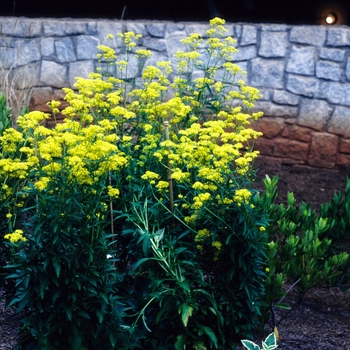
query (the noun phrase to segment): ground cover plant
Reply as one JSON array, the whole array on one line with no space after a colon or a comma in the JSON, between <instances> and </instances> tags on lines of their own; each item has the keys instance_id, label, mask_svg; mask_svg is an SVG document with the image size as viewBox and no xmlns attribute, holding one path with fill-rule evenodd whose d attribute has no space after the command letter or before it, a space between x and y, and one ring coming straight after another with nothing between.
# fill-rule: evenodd
<instances>
[{"instance_id":1,"label":"ground cover plant","mask_svg":"<svg viewBox=\"0 0 350 350\"><path fill-rule=\"evenodd\" d=\"M249 127L250 120L259 118L262 113L248 113L259 95L258 90L244 84L242 70L231 62L236 51L233 39L225 34L224 20L215 17L204 37L194 33L182 40L184 51L177 52L173 61L146 65L150 52L136 46L140 35L130 32L118 34L117 38L125 47L119 58L113 48L101 45L99 57L100 67L87 78L77 78L74 90L64 89L69 106L62 110L58 101L49 102L53 114L62 113L66 119L51 129L43 125L49 115L35 110L17 118L18 130L7 126L0 137L1 163L0 211L3 236L0 241L4 259L2 269L7 271L5 287L9 303L25 313L23 329L36 339L40 349L232 349L266 322L283 293L281 289L288 272L291 279L303 278L302 288L306 289L316 282L309 275L334 260L333 251L323 263L322 255L330 246L328 238L320 238L328 226L327 219L315 217L306 207L296 216L301 224L291 222L298 212L291 197L288 209L274 205L274 181L266 179L266 192L260 195L254 188L254 159L259 155L254 149L254 140L261 135ZM293 258L286 249L269 240L285 231L287 243L293 245ZM328 275L347 260L340 254ZM131 63L136 61L142 78L134 77ZM297 237L305 230L309 242ZM300 270L300 260L308 262L306 269Z\"/></svg>"}]
</instances>

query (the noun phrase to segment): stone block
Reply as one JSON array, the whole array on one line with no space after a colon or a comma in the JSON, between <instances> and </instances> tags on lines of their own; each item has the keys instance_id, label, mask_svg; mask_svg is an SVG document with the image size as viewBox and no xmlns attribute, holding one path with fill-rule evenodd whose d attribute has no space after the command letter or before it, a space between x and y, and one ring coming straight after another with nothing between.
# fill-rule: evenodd
<instances>
[{"instance_id":1,"label":"stone block","mask_svg":"<svg viewBox=\"0 0 350 350\"><path fill-rule=\"evenodd\" d=\"M167 32L170 33L177 32L181 31L180 32L185 30L185 25L182 23L168 23L166 29Z\"/></svg>"},{"instance_id":2,"label":"stone block","mask_svg":"<svg viewBox=\"0 0 350 350\"><path fill-rule=\"evenodd\" d=\"M310 142L312 137L311 135L312 131L313 130L308 128L295 125L291 125L289 128L289 133L288 137L295 140L305 142Z\"/></svg>"},{"instance_id":3,"label":"stone block","mask_svg":"<svg viewBox=\"0 0 350 350\"><path fill-rule=\"evenodd\" d=\"M234 62L251 60L252 59L256 57L257 57L257 49L255 45L251 46L249 46L239 47L237 52L234 54L233 59Z\"/></svg>"},{"instance_id":4,"label":"stone block","mask_svg":"<svg viewBox=\"0 0 350 350\"><path fill-rule=\"evenodd\" d=\"M307 143L287 139L283 138L279 138L275 140L274 156L282 158L290 158L296 160L306 161L308 156L309 146L309 144Z\"/></svg>"},{"instance_id":5,"label":"stone block","mask_svg":"<svg viewBox=\"0 0 350 350\"><path fill-rule=\"evenodd\" d=\"M257 42L257 27L252 25L243 25L242 31L240 39L240 46L245 46L258 43Z\"/></svg>"},{"instance_id":6,"label":"stone block","mask_svg":"<svg viewBox=\"0 0 350 350\"><path fill-rule=\"evenodd\" d=\"M52 110L45 104L50 101L52 100L52 88L50 87L34 87L31 94L30 105L30 109L33 110L39 110L45 112L49 112Z\"/></svg>"},{"instance_id":7,"label":"stone block","mask_svg":"<svg viewBox=\"0 0 350 350\"><path fill-rule=\"evenodd\" d=\"M56 20L49 20L51 21L47 21L43 22L43 32L44 36L63 36L66 34L65 29L66 23L62 21Z\"/></svg>"},{"instance_id":8,"label":"stone block","mask_svg":"<svg viewBox=\"0 0 350 350\"><path fill-rule=\"evenodd\" d=\"M287 90L293 93L300 95L309 97L313 97L317 95L319 88L319 82L316 78L312 77L306 77L295 75L288 75L287 78L287 84L286 86Z\"/></svg>"},{"instance_id":9,"label":"stone block","mask_svg":"<svg viewBox=\"0 0 350 350\"><path fill-rule=\"evenodd\" d=\"M56 60L61 63L66 62L71 62L76 60L76 56L73 43L71 39L72 38L66 37L55 41Z\"/></svg>"},{"instance_id":10,"label":"stone block","mask_svg":"<svg viewBox=\"0 0 350 350\"><path fill-rule=\"evenodd\" d=\"M325 127L329 118L331 117L332 109L326 101L313 99L303 99L301 103L300 108L298 120L298 125L309 127L316 130L321 131L325 130Z\"/></svg>"},{"instance_id":11,"label":"stone block","mask_svg":"<svg viewBox=\"0 0 350 350\"><path fill-rule=\"evenodd\" d=\"M292 27L290 25L280 24L265 24L261 27L262 31L275 31L279 32L282 31L286 31Z\"/></svg>"},{"instance_id":12,"label":"stone block","mask_svg":"<svg viewBox=\"0 0 350 350\"><path fill-rule=\"evenodd\" d=\"M329 46L333 46L337 47L342 46L349 46L350 44L350 29L345 27L340 27L336 26L328 29L327 42L325 43Z\"/></svg>"},{"instance_id":13,"label":"stone block","mask_svg":"<svg viewBox=\"0 0 350 350\"><path fill-rule=\"evenodd\" d=\"M350 139L346 139L342 138L341 140L340 138L339 151L339 152L344 153L350 154Z\"/></svg>"},{"instance_id":14,"label":"stone block","mask_svg":"<svg viewBox=\"0 0 350 350\"><path fill-rule=\"evenodd\" d=\"M339 64L329 61L318 61L316 65L316 75L318 78L322 78L334 81L340 81L342 70Z\"/></svg>"},{"instance_id":15,"label":"stone block","mask_svg":"<svg viewBox=\"0 0 350 350\"><path fill-rule=\"evenodd\" d=\"M283 88L284 64L283 60L269 60L260 58L256 58L251 61L251 72L250 83L254 86L258 87L273 88Z\"/></svg>"},{"instance_id":16,"label":"stone block","mask_svg":"<svg viewBox=\"0 0 350 350\"><path fill-rule=\"evenodd\" d=\"M77 59L79 60L83 60L96 59L96 57L99 51L97 48L98 44L98 40L95 37L91 36L87 36L83 35L85 36L78 36L76 39L76 51Z\"/></svg>"},{"instance_id":17,"label":"stone block","mask_svg":"<svg viewBox=\"0 0 350 350\"><path fill-rule=\"evenodd\" d=\"M89 60L84 60L86 61L79 61L73 62L69 64L68 79L69 85L72 89L73 87L77 77L87 78L89 74L90 73L94 71L94 62Z\"/></svg>"},{"instance_id":18,"label":"stone block","mask_svg":"<svg viewBox=\"0 0 350 350\"><path fill-rule=\"evenodd\" d=\"M331 103L348 106L350 106L350 83L345 83L345 84L338 82L321 82L320 85L319 92L319 96L326 99Z\"/></svg>"},{"instance_id":19,"label":"stone block","mask_svg":"<svg viewBox=\"0 0 350 350\"><path fill-rule=\"evenodd\" d=\"M261 101L270 101L271 97L271 90L266 88L261 88L260 87L259 92L261 96L259 99Z\"/></svg>"},{"instance_id":20,"label":"stone block","mask_svg":"<svg viewBox=\"0 0 350 350\"><path fill-rule=\"evenodd\" d=\"M344 168L350 168L350 155L339 153L337 154L336 165L337 165Z\"/></svg>"},{"instance_id":21,"label":"stone block","mask_svg":"<svg viewBox=\"0 0 350 350\"><path fill-rule=\"evenodd\" d=\"M342 62L344 60L345 54L345 50L339 49L322 47L320 53L320 58L338 62Z\"/></svg>"},{"instance_id":22,"label":"stone block","mask_svg":"<svg viewBox=\"0 0 350 350\"><path fill-rule=\"evenodd\" d=\"M347 80L349 80L350 82L350 56L347 60L345 71L346 76Z\"/></svg>"},{"instance_id":23,"label":"stone block","mask_svg":"<svg viewBox=\"0 0 350 350\"><path fill-rule=\"evenodd\" d=\"M336 106L333 113L331 118L328 124L328 132L343 136L347 138L350 138L350 108L343 107L339 106Z\"/></svg>"},{"instance_id":24,"label":"stone block","mask_svg":"<svg viewBox=\"0 0 350 350\"><path fill-rule=\"evenodd\" d=\"M298 109L299 108L286 105L278 105L268 101L258 101L255 103L255 107L250 110L253 112L263 111L266 116L275 117L297 117L298 113Z\"/></svg>"},{"instance_id":25,"label":"stone block","mask_svg":"<svg viewBox=\"0 0 350 350\"><path fill-rule=\"evenodd\" d=\"M185 27L186 34L187 36L193 33L197 33L201 35L203 38L208 37L208 34L207 36L206 32L209 28L209 24L204 24L199 23L195 24L186 24Z\"/></svg>"},{"instance_id":26,"label":"stone block","mask_svg":"<svg viewBox=\"0 0 350 350\"><path fill-rule=\"evenodd\" d=\"M41 35L42 29L42 24L40 21L33 19L21 18L20 23L21 28L22 26L23 32L23 36L29 38L37 37Z\"/></svg>"},{"instance_id":27,"label":"stone block","mask_svg":"<svg viewBox=\"0 0 350 350\"><path fill-rule=\"evenodd\" d=\"M117 22L105 21L98 21L97 24L97 40L98 38L100 44L106 45L115 48L122 46L122 42L120 38L116 36L118 35L117 34L122 32L122 27L121 23ZM109 38L107 40L107 34L111 34L115 37L113 39Z\"/></svg>"},{"instance_id":28,"label":"stone block","mask_svg":"<svg viewBox=\"0 0 350 350\"><path fill-rule=\"evenodd\" d=\"M165 37L166 29L166 24L162 23L151 23L146 26L148 32L151 36L159 38L163 38Z\"/></svg>"},{"instance_id":29,"label":"stone block","mask_svg":"<svg viewBox=\"0 0 350 350\"><path fill-rule=\"evenodd\" d=\"M66 24L65 29L65 33L68 35L85 35L89 34L89 31L87 27L87 23L80 21L67 21Z\"/></svg>"},{"instance_id":30,"label":"stone block","mask_svg":"<svg viewBox=\"0 0 350 350\"><path fill-rule=\"evenodd\" d=\"M273 102L275 102L279 104L283 104L295 106L299 104L299 100L300 98L299 96L292 93L290 93L284 90L274 90L273 93L273 99L272 97Z\"/></svg>"},{"instance_id":31,"label":"stone block","mask_svg":"<svg viewBox=\"0 0 350 350\"><path fill-rule=\"evenodd\" d=\"M33 62L40 61L41 57L39 46L39 40L37 39L27 41L23 40L16 41L16 63L15 61L16 66L26 65L27 64Z\"/></svg>"},{"instance_id":32,"label":"stone block","mask_svg":"<svg viewBox=\"0 0 350 350\"><path fill-rule=\"evenodd\" d=\"M1 68L6 69L8 69L15 66L16 60L16 50L15 48L7 47L0 47L0 64Z\"/></svg>"},{"instance_id":33,"label":"stone block","mask_svg":"<svg viewBox=\"0 0 350 350\"><path fill-rule=\"evenodd\" d=\"M326 39L326 28L321 26L293 26L290 33L290 41L292 42L311 45L322 46L323 46Z\"/></svg>"},{"instance_id":34,"label":"stone block","mask_svg":"<svg viewBox=\"0 0 350 350\"><path fill-rule=\"evenodd\" d=\"M303 47L293 46L291 51L290 56L287 62L286 71L290 73L294 73L304 75L314 75L315 71L315 67L316 59L317 52L315 47Z\"/></svg>"},{"instance_id":35,"label":"stone block","mask_svg":"<svg viewBox=\"0 0 350 350\"><path fill-rule=\"evenodd\" d=\"M38 77L39 79L40 67L40 62L35 62L26 65L17 67L12 71L13 75L12 74L13 79L12 82L14 89L22 90L29 89L39 84Z\"/></svg>"},{"instance_id":36,"label":"stone block","mask_svg":"<svg viewBox=\"0 0 350 350\"><path fill-rule=\"evenodd\" d=\"M147 34L147 32L146 28L145 23L130 21L131 22L126 22L126 30L127 32L131 31L137 34L141 34L144 38ZM122 31L117 31L120 32Z\"/></svg>"},{"instance_id":37,"label":"stone block","mask_svg":"<svg viewBox=\"0 0 350 350\"><path fill-rule=\"evenodd\" d=\"M48 86L55 87L59 87L59 88L67 86L67 67L64 65L51 61L43 60L41 65L40 76L40 81L43 85Z\"/></svg>"},{"instance_id":38,"label":"stone block","mask_svg":"<svg viewBox=\"0 0 350 350\"><path fill-rule=\"evenodd\" d=\"M254 149L259 151L261 155L273 156L274 152L274 141L272 140L267 139L263 137L259 137L255 142L255 146Z\"/></svg>"},{"instance_id":39,"label":"stone block","mask_svg":"<svg viewBox=\"0 0 350 350\"><path fill-rule=\"evenodd\" d=\"M330 168L334 167L336 161L337 155L338 141L338 137L334 135L327 133L318 133L314 132L316 133L312 133L312 138L308 160L308 164L312 166L319 167Z\"/></svg>"},{"instance_id":40,"label":"stone block","mask_svg":"<svg viewBox=\"0 0 350 350\"><path fill-rule=\"evenodd\" d=\"M24 35L24 31L22 26L21 25L20 21L14 19L10 17L1 17L0 30L0 34L3 35L9 35L17 37L23 37Z\"/></svg>"},{"instance_id":41,"label":"stone block","mask_svg":"<svg viewBox=\"0 0 350 350\"><path fill-rule=\"evenodd\" d=\"M281 134L285 126L284 119L278 117L274 118L268 117L263 117L258 120L257 126L257 130L263 133L263 134L266 138L271 139L276 137L280 134Z\"/></svg>"},{"instance_id":42,"label":"stone block","mask_svg":"<svg viewBox=\"0 0 350 350\"><path fill-rule=\"evenodd\" d=\"M258 52L259 56L266 57L285 57L288 45L288 36L287 32L276 32L262 31L261 34L261 39L260 46Z\"/></svg>"},{"instance_id":43,"label":"stone block","mask_svg":"<svg viewBox=\"0 0 350 350\"><path fill-rule=\"evenodd\" d=\"M162 51L166 51L167 48L166 41L161 39L151 38L148 37L143 39L143 46L147 48L148 49L157 51L161 52Z\"/></svg>"},{"instance_id":44,"label":"stone block","mask_svg":"<svg viewBox=\"0 0 350 350\"><path fill-rule=\"evenodd\" d=\"M44 57L50 57L54 56L55 52L55 47L54 42L55 42L54 38L50 37L46 37L48 38L42 38L41 43L41 55Z\"/></svg>"}]
</instances>

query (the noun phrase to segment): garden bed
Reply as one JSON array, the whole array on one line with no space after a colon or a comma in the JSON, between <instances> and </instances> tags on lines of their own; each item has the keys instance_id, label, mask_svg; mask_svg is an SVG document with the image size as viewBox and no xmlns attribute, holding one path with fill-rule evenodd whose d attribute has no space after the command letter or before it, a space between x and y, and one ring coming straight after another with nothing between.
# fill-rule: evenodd
<instances>
[{"instance_id":1,"label":"garden bed","mask_svg":"<svg viewBox=\"0 0 350 350\"><path fill-rule=\"evenodd\" d=\"M338 288L315 288L307 293L301 304L296 306L281 322L280 320L285 316L286 310L277 311L277 317L278 327L281 337L279 349L284 350L293 350L297 349L310 350L331 350L335 349L350 350L350 326L349 322L350 312L350 293L344 293ZM280 202L285 202L287 191L293 191L298 202L303 200L312 204L313 209L318 209L319 205L332 199L335 192L345 189L347 171L325 170L306 167L294 167L284 166L279 173L279 180L278 189ZM0 293L0 350L12 350L17 338L16 334L20 323L14 309L5 309L3 299ZM277 174L272 170L262 166L258 175L257 187L263 188L261 181L263 177L262 170L266 171L271 177ZM297 299L296 293L292 290L285 300L293 306ZM266 332L270 331L267 326ZM256 341L261 341L262 337Z\"/></svg>"}]
</instances>

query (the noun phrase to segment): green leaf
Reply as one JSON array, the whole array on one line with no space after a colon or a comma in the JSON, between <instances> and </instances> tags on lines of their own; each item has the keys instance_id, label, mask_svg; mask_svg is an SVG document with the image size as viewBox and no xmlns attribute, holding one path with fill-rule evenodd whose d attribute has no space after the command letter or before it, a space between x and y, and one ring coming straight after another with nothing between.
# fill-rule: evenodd
<instances>
[{"instance_id":1,"label":"green leaf","mask_svg":"<svg viewBox=\"0 0 350 350\"><path fill-rule=\"evenodd\" d=\"M176 350L184 350L186 343L186 336L182 334L180 335L178 335L176 341L174 345L175 349Z\"/></svg>"},{"instance_id":2,"label":"green leaf","mask_svg":"<svg viewBox=\"0 0 350 350\"><path fill-rule=\"evenodd\" d=\"M249 350L260 350L260 347L258 345L251 341L247 340L241 340L242 343L244 347L248 349Z\"/></svg>"},{"instance_id":3,"label":"green leaf","mask_svg":"<svg viewBox=\"0 0 350 350\"><path fill-rule=\"evenodd\" d=\"M201 325L199 325L199 327L213 342L216 348L218 348L218 341L216 336L213 330L209 327Z\"/></svg>"},{"instance_id":4,"label":"green leaf","mask_svg":"<svg viewBox=\"0 0 350 350\"><path fill-rule=\"evenodd\" d=\"M207 348L203 342L199 342L195 343L193 347L194 347L195 350L207 350Z\"/></svg>"},{"instance_id":5,"label":"green leaf","mask_svg":"<svg viewBox=\"0 0 350 350\"><path fill-rule=\"evenodd\" d=\"M96 310L95 312L98 319L99 323L103 323L102 322L104 318L104 313L99 310Z\"/></svg>"},{"instance_id":6,"label":"green leaf","mask_svg":"<svg viewBox=\"0 0 350 350\"><path fill-rule=\"evenodd\" d=\"M266 345L270 347L271 346L275 346L277 345L276 338L275 334L273 332L269 335L268 335L264 342Z\"/></svg>"},{"instance_id":7,"label":"green leaf","mask_svg":"<svg viewBox=\"0 0 350 350\"><path fill-rule=\"evenodd\" d=\"M189 317L191 317L193 313L193 307L187 304L183 304L179 306L178 313L181 314L181 318L183 323L185 327L187 327L189 319Z\"/></svg>"},{"instance_id":8,"label":"green leaf","mask_svg":"<svg viewBox=\"0 0 350 350\"><path fill-rule=\"evenodd\" d=\"M56 274L57 277L61 276L60 275L61 267L57 259L58 258L54 258L53 260L53 264Z\"/></svg>"},{"instance_id":9,"label":"green leaf","mask_svg":"<svg viewBox=\"0 0 350 350\"><path fill-rule=\"evenodd\" d=\"M278 303L273 305L275 306L275 307L283 309L290 310L291 308L291 306L286 303Z\"/></svg>"}]
</instances>

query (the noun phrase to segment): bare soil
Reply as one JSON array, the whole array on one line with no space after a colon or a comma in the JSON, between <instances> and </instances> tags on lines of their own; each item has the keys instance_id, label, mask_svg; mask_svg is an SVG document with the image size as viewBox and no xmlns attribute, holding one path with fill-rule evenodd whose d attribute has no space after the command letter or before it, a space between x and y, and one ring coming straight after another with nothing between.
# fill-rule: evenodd
<instances>
[{"instance_id":1,"label":"bare soil","mask_svg":"<svg viewBox=\"0 0 350 350\"><path fill-rule=\"evenodd\" d=\"M324 288L320 287L309 291L305 296L301 304L295 305L298 296L292 289L284 301L295 306L287 315L285 310L276 310L276 320L280 334L279 349L284 350L294 350L298 349L309 350L350 350L350 293L344 293L338 288ZM312 208L317 210L320 204L330 201L336 192L345 190L346 177L350 175L350 170L332 170L318 169L301 166L284 166L274 169L263 164L259 164L257 188L264 189L262 181L266 173L271 177L279 174L278 193L279 191L278 201L285 204L288 191L294 192L297 201L303 201L311 203ZM15 313L15 309L5 309L2 295L0 292L0 350L12 350L17 340L17 332L20 325L19 318ZM257 335L256 340L261 346L261 341L272 329L266 325L265 334Z\"/></svg>"}]
</instances>

